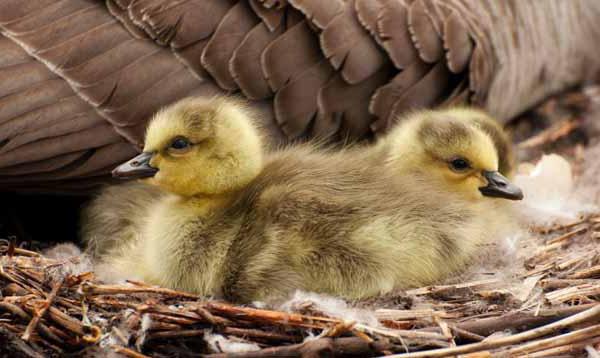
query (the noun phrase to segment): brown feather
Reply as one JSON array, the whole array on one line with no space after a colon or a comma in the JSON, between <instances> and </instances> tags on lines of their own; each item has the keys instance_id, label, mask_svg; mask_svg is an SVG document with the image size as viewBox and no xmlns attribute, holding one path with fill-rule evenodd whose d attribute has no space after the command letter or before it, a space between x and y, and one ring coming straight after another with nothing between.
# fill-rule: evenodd
<instances>
[{"instance_id":1,"label":"brown feather","mask_svg":"<svg viewBox=\"0 0 600 358\"><path fill-rule=\"evenodd\" d=\"M379 0L355 0L355 10L358 20L361 24L370 34L375 40L378 44L382 45L382 41L379 35L378 30L378 17L381 12L382 5Z\"/></svg>"},{"instance_id":2,"label":"brown feather","mask_svg":"<svg viewBox=\"0 0 600 358\"><path fill-rule=\"evenodd\" d=\"M118 6L120 8L124 10L126 10L131 3L136 0L107 0L114 4L114 6Z\"/></svg>"},{"instance_id":3,"label":"brown feather","mask_svg":"<svg viewBox=\"0 0 600 358\"><path fill-rule=\"evenodd\" d=\"M259 0L248 0L249 4L252 9L255 13L261 20L268 29L272 32L279 28L282 24L286 13L286 9L280 8L267 8L260 4Z\"/></svg>"},{"instance_id":4,"label":"brown feather","mask_svg":"<svg viewBox=\"0 0 600 358\"><path fill-rule=\"evenodd\" d=\"M125 1L111 0L106 0L107 9L127 30L132 36L138 39L143 39L148 37L148 34L140 27L135 24L129 16L129 12L127 10L130 0ZM125 3L121 6L120 3Z\"/></svg>"},{"instance_id":5,"label":"brown feather","mask_svg":"<svg viewBox=\"0 0 600 358\"><path fill-rule=\"evenodd\" d=\"M372 96L371 110L379 118L372 128L389 125L389 118L413 106L446 104L467 100L486 108L502 121L506 121L548 95L573 86L589 77L600 65L589 39L600 37L600 3L596 0L571 0L573 6L565 6L562 0L538 1L498 0L338 0L332 1L308 0L239 0L40 0L35 1L5 0L0 5L0 85L0 146L12 151L60 133L75 133L102 117L112 126L123 142L141 143L147 117L165 104L194 92L207 95L226 92L209 77L200 60L210 40L227 49L215 56L213 73L227 90L241 88L244 95L261 101L250 105L266 109L261 121L280 139L282 125L295 136L304 129L307 135L344 132L346 123L357 123L355 134L363 131L365 108L348 107L344 97L338 98L334 90L336 82L330 82L331 106L318 118L307 114L314 112L314 100L303 100L293 104L288 98L297 98L296 90L313 87L317 80L299 77L325 58L335 65L349 89L353 83L360 86L378 70L379 56L404 72ZM214 32L234 5L248 9L243 15L254 19L243 32L237 22L220 31ZM429 79L408 76L424 63L420 56L434 65L447 65L446 74L429 72ZM87 160L88 150L67 169L74 171ZM271 96L285 86L285 92L277 98L276 110ZM103 168L91 168L86 174L102 173ZM56 158L72 152L66 145ZM51 185L51 181L41 180L32 186ZM78 121L72 118L83 113L91 115ZM274 121L274 110L279 112L281 123ZM61 119L57 114L61 107L66 111ZM72 121L73 131L69 132L67 121Z\"/></svg>"},{"instance_id":6,"label":"brown feather","mask_svg":"<svg viewBox=\"0 0 600 358\"><path fill-rule=\"evenodd\" d=\"M433 63L441 59L444 53L443 50L443 46L441 38L441 34L437 32L433 22L427 11L424 2L421 0L417 0L409 7L408 16L408 27L416 47L421 58L426 62Z\"/></svg>"},{"instance_id":7,"label":"brown feather","mask_svg":"<svg viewBox=\"0 0 600 358\"><path fill-rule=\"evenodd\" d=\"M380 123L385 123L392 109L393 104L410 88L423 78L431 68L431 65L425 63L419 60L417 60L407 68L398 74L387 84L379 88L372 97L369 107L369 111L379 118L384 120Z\"/></svg>"},{"instance_id":8,"label":"brown feather","mask_svg":"<svg viewBox=\"0 0 600 358\"><path fill-rule=\"evenodd\" d=\"M127 9L128 16L133 24L134 24L144 32L148 38L152 39L156 38L151 27L148 23L144 21L143 17L143 13L149 9L156 6L160 6L165 0L133 0L128 4Z\"/></svg>"},{"instance_id":9,"label":"brown feather","mask_svg":"<svg viewBox=\"0 0 600 358\"><path fill-rule=\"evenodd\" d=\"M306 18L308 20L320 29L324 29L335 17L344 11L344 1L340 0L330 0L326 1L316 0L288 0L290 4L300 11Z\"/></svg>"},{"instance_id":10,"label":"brown feather","mask_svg":"<svg viewBox=\"0 0 600 358\"><path fill-rule=\"evenodd\" d=\"M277 91L290 80L321 60L323 58L320 51L317 37L310 29L306 22L301 22L289 29L282 35L268 45L262 54L261 59L261 63L263 71L272 90Z\"/></svg>"},{"instance_id":11,"label":"brown feather","mask_svg":"<svg viewBox=\"0 0 600 358\"><path fill-rule=\"evenodd\" d=\"M227 13L233 7L233 2L228 0L193 0L179 1L172 0L168 1L163 1L159 4L154 4L142 9L137 9L134 13L139 15L138 21L144 22L155 40L164 45L169 45L174 49L179 49L185 47L198 41L206 39L212 35L219 24Z\"/></svg>"},{"instance_id":12,"label":"brown feather","mask_svg":"<svg viewBox=\"0 0 600 358\"><path fill-rule=\"evenodd\" d=\"M161 50L149 45L146 41L141 41L133 39L129 39L112 48L107 49L100 55L87 59L86 61L75 66L55 68L57 72L71 81L82 86L90 86L100 82L114 75L121 70L125 70L130 66L135 67L138 61L142 62L148 57ZM66 61L63 53L61 57L54 57L46 59L52 63L60 64ZM75 46L70 49L75 57L84 56L78 54L80 47ZM99 100L93 100L90 102L96 102ZM60 56L60 53L55 54Z\"/></svg>"},{"instance_id":13,"label":"brown feather","mask_svg":"<svg viewBox=\"0 0 600 358\"><path fill-rule=\"evenodd\" d=\"M313 134L320 138L326 138L334 132L338 132L339 138L343 140L350 140L355 141L369 136L370 130L370 125L374 118L368 111L368 104L375 90L386 83L390 75L391 70L391 66L385 66L373 75L360 83L352 85L347 83L339 74L335 76L323 86L319 92L319 112L313 128ZM339 126L338 130L334 129Z\"/></svg>"},{"instance_id":14,"label":"brown feather","mask_svg":"<svg viewBox=\"0 0 600 358\"><path fill-rule=\"evenodd\" d=\"M30 166L23 166L17 165L12 167L6 168L6 171L2 171L2 175L6 175L7 179L0 178L0 182L8 183L17 181L15 176L27 175L20 183L35 182L41 182L49 180L63 180L71 178L84 178L92 176L107 176L114 168L113 161L117 159L124 161L138 153L133 146L127 143L118 142L116 143L110 143L87 151L77 152L77 156L73 156L74 160L62 166L58 166L52 170L48 171L41 171L37 168ZM33 169L38 169L34 172L27 172ZM42 160L37 163L42 163Z\"/></svg>"},{"instance_id":15,"label":"brown feather","mask_svg":"<svg viewBox=\"0 0 600 358\"><path fill-rule=\"evenodd\" d=\"M469 70L470 88L474 93L474 100L478 102L483 101L487 94L488 90L486 83L489 83L490 79L493 75L492 70L493 72L492 64L487 60L483 48L475 46L470 62Z\"/></svg>"},{"instance_id":16,"label":"brown feather","mask_svg":"<svg viewBox=\"0 0 600 358\"><path fill-rule=\"evenodd\" d=\"M34 61L28 62L4 67L0 67L0 98L24 89L31 85L58 77L48 70L44 64Z\"/></svg>"},{"instance_id":17,"label":"brown feather","mask_svg":"<svg viewBox=\"0 0 600 358\"><path fill-rule=\"evenodd\" d=\"M26 14L28 15L15 21L15 20L3 25L13 34L20 33L24 33L29 31L33 31L43 26L68 16L75 17L90 9L97 7L98 6L91 2L72 2L58 1L49 5Z\"/></svg>"},{"instance_id":18,"label":"brown feather","mask_svg":"<svg viewBox=\"0 0 600 358\"><path fill-rule=\"evenodd\" d=\"M434 29L436 34L441 38L443 38L444 32L444 19L450 14L450 10L441 3L435 0L417 0L421 1L425 10L425 14L427 15Z\"/></svg>"},{"instance_id":19,"label":"brown feather","mask_svg":"<svg viewBox=\"0 0 600 358\"><path fill-rule=\"evenodd\" d=\"M141 92L134 97L129 97L119 107L113 105L117 104L111 101L107 102L107 106L101 108L102 112L112 121L119 126L132 125L148 121L151 115L159 108L172 102L177 99L185 97L194 91L201 89L205 96L210 96L221 92L217 86L211 81L207 80L203 83L199 82L183 65L179 64L168 73L147 87L140 88Z\"/></svg>"},{"instance_id":20,"label":"brown feather","mask_svg":"<svg viewBox=\"0 0 600 358\"><path fill-rule=\"evenodd\" d=\"M403 2L396 0L378 0L381 5L380 11L378 15L377 30L382 42L382 46L388 54L391 60L398 69L404 69L419 59L417 51L412 41L408 27L408 11Z\"/></svg>"},{"instance_id":21,"label":"brown feather","mask_svg":"<svg viewBox=\"0 0 600 358\"><path fill-rule=\"evenodd\" d=\"M4 123L13 118L21 115L32 109L53 103L58 98L63 98L72 95L72 90L66 82L60 79L56 78L41 82L28 86L25 90L0 98L0 124Z\"/></svg>"},{"instance_id":22,"label":"brown feather","mask_svg":"<svg viewBox=\"0 0 600 358\"><path fill-rule=\"evenodd\" d=\"M41 139L62 136L73 133L106 123L104 119L98 115L95 111L90 110L86 113L81 113L71 117L61 118L53 123L44 118L44 126L38 126L38 128L20 132L18 135L11 136L10 140L0 148L0 154L17 149L22 146Z\"/></svg>"},{"instance_id":23,"label":"brown feather","mask_svg":"<svg viewBox=\"0 0 600 358\"><path fill-rule=\"evenodd\" d=\"M103 123L102 124L63 136L43 139L20 147L16 150L0 153L0 166L4 167L51 158L64 153L64 149L68 147L71 152L85 150L120 141L120 137L109 124Z\"/></svg>"},{"instance_id":24,"label":"brown feather","mask_svg":"<svg viewBox=\"0 0 600 358\"><path fill-rule=\"evenodd\" d=\"M142 120L137 123L133 125L127 126L113 126L114 130L131 144L139 148L143 148L143 139L145 134L147 121ZM105 118L108 116L104 115L102 116Z\"/></svg>"},{"instance_id":25,"label":"brown feather","mask_svg":"<svg viewBox=\"0 0 600 358\"><path fill-rule=\"evenodd\" d=\"M333 69L326 59L323 60L309 68L297 76L281 88L276 94L274 100L274 106L276 119L284 133L290 138L297 138L305 134L317 111L317 98L319 90L334 73Z\"/></svg>"},{"instance_id":26,"label":"brown feather","mask_svg":"<svg viewBox=\"0 0 600 358\"><path fill-rule=\"evenodd\" d=\"M264 99L272 96L273 94L262 70L261 63L261 57L266 47L283 33L282 29L283 25L272 31L263 23L258 23L247 35L233 53L230 63L230 71L235 81L245 96L251 99Z\"/></svg>"},{"instance_id":27,"label":"brown feather","mask_svg":"<svg viewBox=\"0 0 600 358\"><path fill-rule=\"evenodd\" d=\"M388 123L394 123L401 114L412 110L428 108L442 101L442 95L447 92L450 84L451 74L444 62L438 62L424 77L411 87L401 96L396 101L392 106L392 110L388 118Z\"/></svg>"},{"instance_id":28,"label":"brown feather","mask_svg":"<svg viewBox=\"0 0 600 358\"><path fill-rule=\"evenodd\" d=\"M449 69L455 73L461 73L467 68L473 52L473 42L469 35L465 26L459 16L456 12L452 12L446 19L444 25L444 46L447 50L446 57Z\"/></svg>"},{"instance_id":29,"label":"brown feather","mask_svg":"<svg viewBox=\"0 0 600 358\"><path fill-rule=\"evenodd\" d=\"M2 3L2 11L0 11L0 24L4 25L14 21L17 21L25 19L32 14L48 6L52 5L56 0L23 1L19 0L4 0Z\"/></svg>"},{"instance_id":30,"label":"brown feather","mask_svg":"<svg viewBox=\"0 0 600 358\"><path fill-rule=\"evenodd\" d=\"M51 47L37 52L37 56L43 56L50 63L56 63L57 67L55 71L62 74L71 69L81 65L85 65L86 62L93 61L98 58L107 58L106 53L118 47L118 50L113 53L127 52L120 45L127 43L127 45L135 46L130 35L114 22L110 21L103 24L80 35L69 38ZM86 74L79 78L73 77L74 81L90 83L93 79Z\"/></svg>"},{"instance_id":31,"label":"brown feather","mask_svg":"<svg viewBox=\"0 0 600 358\"><path fill-rule=\"evenodd\" d=\"M5 120L0 126L0 142L8 140L13 137L33 131L43 132L45 127L50 126L72 116L88 111L92 108L79 97L72 93L71 96L63 98L57 98L51 103L47 105L33 108L24 114Z\"/></svg>"},{"instance_id":32,"label":"brown feather","mask_svg":"<svg viewBox=\"0 0 600 358\"><path fill-rule=\"evenodd\" d=\"M335 69L340 69L342 77L350 84L355 84L361 82L375 73L387 62L382 53L373 39L361 25L358 20L354 7L354 1L350 0L345 4L344 11L338 14L326 25L320 36L320 42L323 53L329 60Z\"/></svg>"},{"instance_id":33,"label":"brown feather","mask_svg":"<svg viewBox=\"0 0 600 358\"><path fill-rule=\"evenodd\" d=\"M19 43L23 46L34 48L38 51L60 43L87 31L91 31L97 27L107 23L118 23L115 19L106 12L102 5L98 5L87 8L77 13L76 16L64 16L56 21L47 23L33 30L22 33L16 31L12 31L13 28L17 28L16 23L3 25L6 34L13 38L18 38Z\"/></svg>"},{"instance_id":34,"label":"brown feather","mask_svg":"<svg viewBox=\"0 0 600 358\"><path fill-rule=\"evenodd\" d=\"M58 170L67 166L75 161L85 155L86 151L79 151L77 152L62 154L52 158L36 161L0 168L1 181L7 183L15 182L22 183L21 176L26 175L32 175L38 173L43 173Z\"/></svg>"},{"instance_id":35,"label":"brown feather","mask_svg":"<svg viewBox=\"0 0 600 358\"><path fill-rule=\"evenodd\" d=\"M93 140L87 140L97 128L108 128L105 119L99 116L89 105L73 93L72 89L41 63L28 56L23 49L0 36L0 49L4 49L0 56L0 90L3 94L0 105L0 149L4 168L0 170L2 176L9 176L2 183L15 182L23 184L24 180L37 181L36 173L58 171L78 173L79 160L89 151L80 149L94 144L94 140L123 141L113 130L107 132L99 131L99 136ZM98 167L89 167L89 170L98 170ZM77 138L83 133L83 140Z\"/></svg>"},{"instance_id":36,"label":"brown feather","mask_svg":"<svg viewBox=\"0 0 600 358\"><path fill-rule=\"evenodd\" d=\"M88 84L83 83L75 87L78 94L95 106L109 108L119 107L126 103L131 97L135 98L150 87L168 76L180 67L184 67L180 63L176 62L177 66L173 68L173 57L166 51L156 50L148 55L137 59L133 62L97 82Z\"/></svg>"},{"instance_id":37,"label":"brown feather","mask_svg":"<svg viewBox=\"0 0 600 358\"><path fill-rule=\"evenodd\" d=\"M235 50L246 36L260 20L256 16L249 6L244 2L240 2L231 8L223 18L212 37L205 47L201 57L201 63L206 69L215 79L220 87L229 90L234 90L238 88L229 69L229 62Z\"/></svg>"},{"instance_id":38,"label":"brown feather","mask_svg":"<svg viewBox=\"0 0 600 358\"><path fill-rule=\"evenodd\" d=\"M11 40L6 37L0 35L0 67L7 67L24 63L32 61L32 58L17 44Z\"/></svg>"},{"instance_id":39,"label":"brown feather","mask_svg":"<svg viewBox=\"0 0 600 358\"><path fill-rule=\"evenodd\" d=\"M197 42L184 48L173 51L174 56L178 59L185 65L186 65L193 75L202 80L211 76L209 74L203 66L200 59L209 39L205 39Z\"/></svg>"}]
</instances>

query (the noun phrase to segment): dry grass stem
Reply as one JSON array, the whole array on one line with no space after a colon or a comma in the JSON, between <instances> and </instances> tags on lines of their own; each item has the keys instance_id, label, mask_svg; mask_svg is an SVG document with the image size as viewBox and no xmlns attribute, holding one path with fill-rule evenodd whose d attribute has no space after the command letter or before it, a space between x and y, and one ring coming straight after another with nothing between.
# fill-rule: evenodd
<instances>
[{"instance_id":1,"label":"dry grass stem","mask_svg":"<svg viewBox=\"0 0 600 358\"><path fill-rule=\"evenodd\" d=\"M69 274L69 265L76 265L81 259L54 260L32 251L18 249L13 243L0 247L0 327L0 338L8 341L0 348L0 354L11 356L53 356L93 351L137 358L150 356L203 355L210 357L268 357L281 356L306 357L326 355L366 357L388 355L400 357L438 357L451 355L475 358L506 354L542 357L564 354L578 354L597 347L600 315L600 255L594 235L600 223L600 216L588 215L565 225L537 228L536 236L523 243L543 249L523 258L524 265L509 279L494 276L482 279L472 276L462 282L415 288L352 304L368 308L368 314L378 325L326 312L311 300L288 311L237 305L202 298L192 294L132 281L122 284L106 284L97 280L92 272ZM235 343L260 350L249 352L228 352L226 343L207 344L215 334ZM499 337L497 332L511 332Z\"/></svg>"}]
</instances>

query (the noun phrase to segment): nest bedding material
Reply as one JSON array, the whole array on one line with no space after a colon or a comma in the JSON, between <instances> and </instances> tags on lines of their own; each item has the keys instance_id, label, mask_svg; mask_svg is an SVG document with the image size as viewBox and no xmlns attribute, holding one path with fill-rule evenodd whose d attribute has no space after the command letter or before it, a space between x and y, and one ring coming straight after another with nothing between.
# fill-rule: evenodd
<instances>
[{"instance_id":1,"label":"nest bedding material","mask_svg":"<svg viewBox=\"0 0 600 358\"><path fill-rule=\"evenodd\" d=\"M467 276L465 282L413 289L362 302L354 302L350 305L365 310L371 319L356 319L350 308L336 309L309 295L299 295L290 303L270 309L233 305L213 300L204 300L192 294L151 286L138 282L109 285L97 281L81 255L55 259L8 244L1 245L0 268L0 342L0 355L9 357L81 356L114 354L132 357L156 356L267 357L359 356L438 357L466 354L470 357L505 356L546 357L595 355L600 346L600 215L595 213L564 224L537 228L519 243L522 256L510 278L483 274Z\"/></svg>"}]
</instances>

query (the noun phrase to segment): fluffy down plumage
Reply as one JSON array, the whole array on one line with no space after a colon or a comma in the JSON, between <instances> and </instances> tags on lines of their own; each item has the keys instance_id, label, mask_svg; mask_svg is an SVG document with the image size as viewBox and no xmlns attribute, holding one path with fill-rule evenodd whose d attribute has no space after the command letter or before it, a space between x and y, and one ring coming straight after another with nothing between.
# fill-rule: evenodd
<instances>
[{"instance_id":1,"label":"fluffy down plumage","mask_svg":"<svg viewBox=\"0 0 600 358\"><path fill-rule=\"evenodd\" d=\"M499 126L481 112L463 109L415 113L403 124L371 146L359 146L332 151L305 144L267 153L259 145L259 139L245 112L226 99L187 99L159 112L149 127L143 154L116 169L115 173L123 177L144 176L146 183L132 183L109 188L96 199L84 215L82 236L101 265L97 272L109 279L134 278L153 284L246 302L284 296L297 289L336 295L352 299L372 296L395 289L432 284L464 268L485 243L511 228L511 209L507 199L522 199L522 193L499 173L512 171L508 142Z\"/></svg>"}]
</instances>

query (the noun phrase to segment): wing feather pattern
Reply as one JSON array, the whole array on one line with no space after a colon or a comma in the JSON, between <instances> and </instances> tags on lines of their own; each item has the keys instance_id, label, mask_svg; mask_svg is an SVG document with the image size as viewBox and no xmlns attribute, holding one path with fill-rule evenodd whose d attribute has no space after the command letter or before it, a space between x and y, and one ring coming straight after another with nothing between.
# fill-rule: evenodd
<instances>
[{"instance_id":1,"label":"wing feather pattern","mask_svg":"<svg viewBox=\"0 0 600 358\"><path fill-rule=\"evenodd\" d=\"M278 142L316 137L333 141L355 141L383 133L411 109L468 102L483 106L504 122L548 95L579 83L600 67L600 61L589 39L600 38L600 3L596 0L570 0L568 7L563 0L532 1L508 0L167 0L3 0L0 7L0 190L35 190L61 192L87 190L107 180L111 168L134 153L141 146L146 123L156 109L190 95L241 94L250 100L268 137Z\"/></svg>"}]
</instances>

